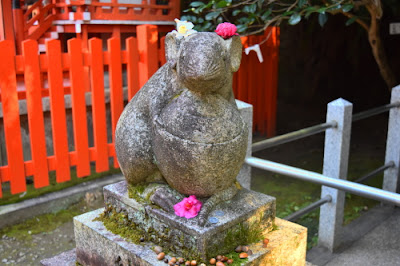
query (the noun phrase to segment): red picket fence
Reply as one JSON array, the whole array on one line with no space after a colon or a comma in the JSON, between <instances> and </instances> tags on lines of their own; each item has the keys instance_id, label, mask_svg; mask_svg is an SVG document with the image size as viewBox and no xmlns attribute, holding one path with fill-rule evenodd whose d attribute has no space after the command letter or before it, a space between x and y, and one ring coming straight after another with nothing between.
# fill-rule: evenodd
<instances>
[{"instance_id":1,"label":"red picket fence","mask_svg":"<svg viewBox=\"0 0 400 266\"><path fill-rule=\"evenodd\" d=\"M243 54L240 69L234 76L233 87L234 93L237 99L244 101L253 105L253 130L258 132L268 137L274 136L276 131L276 121L278 74L279 42L279 36L280 32L278 27L270 27L261 35L255 35L246 37L242 37L242 43L245 48L256 44L260 44L260 48L264 59L263 63L260 63L255 52L251 52L247 55Z\"/></svg>"},{"instance_id":2,"label":"red picket fence","mask_svg":"<svg viewBox=\"0 0 400 266\"><path fill-rule=\"evenodd\" d=\"M68 53L62 53L59 39L46 42L46 54L38 54L38 43L33 40L24 41L22 47L22 55L14 55L14 43L8 40L0 42L2 57L0 61L0 87L5 139L8 165L0 166L0 197L2 196L1 183L10 182L11 194L26 192L26 176L33 176L35 188L49 186L49 171L55 170L57 183L70 180L70 167L75 165L78 178L91 175L90 163L95 162L97 172L107 171L109 167L109 158L114 157L114 166L118 167L114 147L114 133L111 142L107 142L106 104L104 82L104 70L108 69L109 77L111 124L113 133L124 106L122 69L126 69L128 99L132 98L139 89L158 68L161 64L165 63L164 47L158 43L158 32L156 26L144 25L138 27L136 38L131 37L126 40L126 50L121 50L120 39L112 38L107 41L107 50L103 51L102 40L94 38L89 41L88 51L83 52L80 38L68 40ZM275 38L263 47L265 62L261 64L255 62L254 55L243 56L241 68L235 78L235 93L239 99L255 104L255 128L268 134L273 134L275 126L274 116L276 105L277 45ZM31 153L32 159L24 161L19 108L19 99L26 99ZM54 155L48 155L46 150L44 116L41 99L45 96L49 96L51 120L52 140ZM89 146L88 134L85 78L84 73L90 73L91 104L93 127L93 146ZM70 150L68 144L65 102L64 98L65 94L71 94L74 150ZM17 76L23 74L26 90L17 92ZM245 45L259 42L263 36L244 39ZM66 72L70 83L65 85L64 81ZM272 29L275 37L280 33L277 29ZM44 80L47 80L48 88L43 88ZM265 114L271 121L265 121ZM273 60L268 63L270 55Z\"/></svg>"}]
</instances>

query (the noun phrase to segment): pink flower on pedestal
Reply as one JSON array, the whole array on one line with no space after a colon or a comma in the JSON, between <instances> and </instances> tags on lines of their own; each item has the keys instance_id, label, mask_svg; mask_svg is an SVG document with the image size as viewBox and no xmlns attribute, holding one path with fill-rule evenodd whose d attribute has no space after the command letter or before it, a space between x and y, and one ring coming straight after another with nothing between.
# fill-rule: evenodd
<instances>
[{"instance_id":1,"label":"pink flower on pedestal","mask_svg":"<svg viewBox=\"0 0 400 266\"><path fill-rule=\"evenodd\" d=\"M227 39L233 36L238 35L240 35L235 31L237 31L237 27L233 24L226 22L225 22L218 25L215 31L218 35L225 39Z\"/></svg>"},{"instance_id":2,"label":"pink flower on pedestal","mask_svg":"<svg viewBox=\"0 0 400 266\"><path fill-rule=\"evenodd\" d=\"M188 219L192 218L196 216L200 210L202 205L201 201L197 200L195 195L192 195L187 198L185 198L180 202L174 205L175 214L178 216L187 218Z\"/></svg>"}]
</instances>

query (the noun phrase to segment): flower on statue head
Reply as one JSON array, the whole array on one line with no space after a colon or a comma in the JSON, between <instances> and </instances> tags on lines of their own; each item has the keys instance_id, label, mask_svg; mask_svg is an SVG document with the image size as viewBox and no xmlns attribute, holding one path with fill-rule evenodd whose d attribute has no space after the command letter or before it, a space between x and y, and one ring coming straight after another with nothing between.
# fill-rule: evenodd
<instances>
[{"instance_id":1,"label":"flower on statue head","mask_svg":"<svg viewBox=\"0 0 400 266\"><path fill-rule=\"evenodd\" d=\"M193 30L194 25L193 24L193 23L186 21L182 21L178 19L175 19L177 26L176 25L177 30L172 31L175 32L177 37L185 37L198 31Z\"/></svg>"},{"instance_id":2,"label":"flower on statue head","mask_svg":"<svg viewBox=\"0 0 400 266\"><path fill-rule=\"evenodd\" d=\"M239 35L237 32L237 27L233 24L226 22L222 23L220 23L217 27L215 31L218 35L225 39L231 38L232 36Z\"/></svg>"},{"instance_id":3,"label":"flower on statue head","mask_svg":"<svg viewBox=\"0 0 400 266\"><path fill-rule=\"evenodd\" d=\"M175 214L178 216L187 218L188 219L195 217L199 212L201 208L202 205L201 201L197 200L197 199L195 195L188 196L190 197L185 198L180 202L174 205Z\"/></svg>"}]
</instances>

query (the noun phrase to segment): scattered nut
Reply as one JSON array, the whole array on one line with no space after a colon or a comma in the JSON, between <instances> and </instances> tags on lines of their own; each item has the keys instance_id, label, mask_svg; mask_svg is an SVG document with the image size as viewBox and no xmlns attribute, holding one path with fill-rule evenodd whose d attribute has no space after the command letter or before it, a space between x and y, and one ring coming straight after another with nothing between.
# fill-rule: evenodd
<instances>
[{"instance_id":1,"label":"scattered nut","mask_svg":"<svg viewBox=\"0 0 400 266\"><path fill-rule=\"evenodd\" d=\"M217 261L221 261L222 257L221 255L217 255L216 258Z\"/></svg>"},{"instance_id":2,"label":"scattered nut","mask_svg":"<svg viewBox=\"0 0 400 266\"><path fill-rule=\"evenodd\" d=\"M243 259L248 257L248 254L245 252L243 252L239 254L239 258Z\"/></svg>"},{"instance_id":3,"label":"scattered nut","mask_svg":"<svg viewBox=\"0 0 400 266\"><path fill-rule=\"evenodd\" d=\"M216 266L225 266L225 264L223 262L219 261L216 263Z\"/></svg>"},{"instance_id":4,"label":"scattered nut","mask_svg":"<svg viewBox=\"0 0 400 266\"><path fill-rule=\"evenodd\" d=\"M170 260L170 262L175 263L177 262L177 259L174 257L173 256Z\"/></svg>"},{"instance_id":5,"label":"scattered nut","mask_svg":"<svg viewBox=\"0 0 400 266\"><path fill-rule=\"evenodd\" d=\"M192 266L196 266L197 265L197 261L196 260L192 260L190 265Z\"/></svg>"},{"instance_id":6,"label":"scattered nut","mask_svg":"<svg viewBox=\"0 0 400 266\"><path fill-rule=\"evenodd\" d=\"M158 261L159 260L163 260L165 257L165 253L164 252L160 252L157 256Z\"/></svg>"},{"instance_id":7,"label":"scattered nut","mask_svg":"<svg viewBox=\"0 0 400 266\"><path fill-rule=\"evenodd\" d=\"M190 261L186 261L185 264L185 266L190 266L191 264L191 262Z\"/></svg>"},{"instance_id":8,"label":"scattered nut","mask_svg":"<svg viewBox=\"0 0 400 266\"><path fill-rule=\"evenodd\" d=\"M251 249L250 248L247 252L247 253L249 256L253 255L253 253Z\"/></svg>"},{"instance_id":9,"label":"scattered nut","mask_svg":"<svg viewBox=\"0 0 400 266\"><path fill-rule=\"evenodd\" d=\"M215 258L211 258L209 261L209 262L211 265L215 265L216 263L216 259Z\"/></svg>"},{"instance_id":10,"label":"scattered nut","mask_svg":"<svg viewBox=\"0 0 400 266\"><path fill-rule=\"evenodd\" d=\"M233 259L228 259L227 262L227 264L233 264L234 260L233 262Z\"/></svg>"},{"instance_id":11,"label":"scattered nut","mask_svg":"<svg viewBox=\"0 0 400 266\"><path fill-rule=\"evenodd\" d=\"M268 237L267 239L266 237L263 241L263 243L265 246L268 245L269 241Z\"/></svg>"},{"instance_id":12,"label":"scattered nut","mask_svg":"<svg viewBox=\"0 0 400 266\"><path fill-rule=\"evenodd\" d=\"M235 252L238 253L242 252L242 246L240 245L235 248Z\"/></svg>"},{"instance_id":13,"label":"scattered nut","mask_svg":"<svg viewBox=\"0 0 400 266\"><path fill-rule=\"evenodd\" d=\"M185 259L183 258L178 258L178 263L180 264L184 264L185 263Z\"/></svg>"}]
</instances>

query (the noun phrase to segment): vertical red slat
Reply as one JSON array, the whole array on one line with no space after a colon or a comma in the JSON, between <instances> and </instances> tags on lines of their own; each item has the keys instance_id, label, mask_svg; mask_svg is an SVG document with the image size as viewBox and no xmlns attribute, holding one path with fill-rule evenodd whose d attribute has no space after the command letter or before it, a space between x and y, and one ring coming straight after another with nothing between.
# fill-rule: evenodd
<instances>
[{"instance_id":1,"label":"vertical red slat","mask_svg":"<svg viewBox=\"0 0 400 266\"><path fill-rule=\"evenodd\" d=\"M159 58L161 65L161 66L165 64L166 63L165 50L165 38L166 38L164 35L162 38L161 36L160 43L160 47L159 54L160 58Z\"/></svg>"},{"instance_id":2,"label":"vertical red slat","mask_svg":"<svg viewBox=\"0 0 400 266\"><path fill-rule=\"evenodd\" d=\"M273 47L272 60L273 68L271 86L272 84L271 105L271 109L270 116L271 122L270 127L268 133L270 136L274 136L276 133L276 123L277 101L277 96L278 80L278 76L279 54L279 27L274 27L272 36L273 38Z\"/></svg>"},{"instance_id":3,"label":"vertical red slat","mask_svg":"<svg viewBox=\"0 0 400 266\"><path fill-rule=\"evenodd\" d=\"M112 135L113 143L115 143L115 133L116 125L118 121L119 117L123 110L123 101L122 78L121 51L120 48L120 40L115 38L108 39L109 65L110 89L111 116L112 131ZM118 163L116 157L114 157L114 167L118 167Z\"/></svg>"},{"instance_id":4,"label":"vertical red slat","mask_svg":"<svg viewBox=\"0 0 400 266\"><path fill-rule=\"evenodd\" d=\"M26 191L26 186L24 168L24 162L20 126L19 108L18 101L15 66L14 43L8 40L0 42L0 50L2 54L0 62L0 85L2 96L3 119L4 127L5 139L9 169L11 192L13 194L20 193Z\"/></svg>"},{"instance_id":5,"label":"vertical red slat","mask_svg":"<svg viewBox=\"0 0 400 266\"><path fill-rule=\"evenodd\" d=\"M139 68L138 70L139 58L138 47L136 38L132 37L131 37L126 40L127 62L127 71L128 93L128 101L132 99L132 98L139 90L140 89L139 84Z\"/></svg>"},{"instance_id":6,"label":"vertical red slat","mask_svg":"<svg viewBox=\"0 0 400 266\"><path fill-rule=\"evenodd\" d=\"M46 145L45 140L45 132L42 105L40 70L38 51L38 45L36 41L32 40L23 41L22 50L25 68L24 75L26 90L26 95L28 114L29 130L30 134L31 150L34 172L34 183L35 189L49 185Z\"/></svg>"},{"instance_id":7,"label":"vertical red slat","mask_svg":"<svg viewBox=\"0 0 400 266\"><path fill-rule=\"evenodd\" d=\"M265 60L262 64L259 60L256 54L255 55L256 59L255 68L255 79L257 82L255 90L257 91L255 101L257 101L258 109L258 127L259 131L263 134L265 134L265 118L263 115L263 110L267 108L268 108L268 103L264 102L265 96L265 84L266 82L264 77L265 69ZM257 42L255 43L261 43L265 37L263 36L257 36ZM267 56L264 52L262 56ZM262 51L262 44L260 48Z\"/></svg>"},{"instance_id":8,"label":"vertical red slat","mask_svg":"<svg viewBox=\"0 0 400 266\"><path fill-rule=\"evenodd\" d=\"M101 172L109 170L108 157L107 132L106 123L105 95L104 92L104 72L102 44L102 40L96 38L89 40L90 66L90 77L92 89L92 111L93 121L94 143L96 155L96 172Z\"/></svg>"},{"instance_id":9,"label":"vertical red slat","mask_svg":"<svg viewBox=\"0 0 400 266\"><path fill-rule=\"evenodd\" d=\"M273 101L273 90L272 83L274 67L272 59L273 47L273 32L272 32L270 37L266 42L268 57L266 76L267 78L266 95L267 107L267 111L265 117L265 118L267 122L267 127L266 134L269 138L271 135L271 130L273 127L272 110L272 106L271 102ZM267 27L266 34L269 34L272 29L271 27Z\"/></svg>"},{"instance_id":10,"label":"vertical red slat","mask_svg":"<svg viewBox=\"0 0 400 266\"><path fill-rule=\"evenodd\" d=\"M68 141L67 134L66 117L64 99L63 81L62 62L62 57L59 40L51 40L46 42L46 48L49 65L52 65L48 69L49 96L50 100L52 126L53 142L55 160L56 180L58 183L70 180L70 164L68 150Z\"/></svg>"},{"instance_id":11,"label":"vertical red slat","mask_svg":"<svg viewBox=\"0 0 400 266\"><path fill-rule=\"evenodd\" d=\"M90 162L88 142L87 115L86 114L85 89L83 60L82 49L82 41L79 39L72 39L67 42L70 62L70 75L71 89L72 111L73 121L74 141L77 158L77 163L76 168L78 177L82 177L90 175Z\"/></svg>"},{"instance_id":12,"label":"vertical red slat","mask_svg":"<svg viewBox=\"0 0 400 266\"><path fill-rule=\"evenodd\" d=\"M157 26L151 25L141 25L137 27L137 31L138 47L140 55L139 68L139 76L140 74L139 81L140 87L142 87L153 74L157 71L158 67L158 35Z\"/></svg>"}]
</instances>

